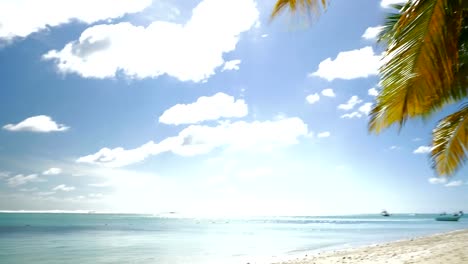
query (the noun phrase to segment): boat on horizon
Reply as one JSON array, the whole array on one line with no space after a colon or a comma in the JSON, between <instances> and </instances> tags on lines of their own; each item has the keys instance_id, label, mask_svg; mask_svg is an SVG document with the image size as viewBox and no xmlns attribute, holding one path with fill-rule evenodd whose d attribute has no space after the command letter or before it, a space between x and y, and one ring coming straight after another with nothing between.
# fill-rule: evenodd
<instances>
[{"instance_id":1,"label":"boat on horizon","mask_svg":"<svg viewBox=\"0 0 468 264\"><path fill-rule=\"evenodd\" d=\"M455 213L451 215L446 214L445 212L440 214L440 215L435 218L436 221L458 221L463 215L464 214L463 211L459 211L458 213Z\"/></svg>"},{"instance_id":2,"label":"boat on horizon","mask_svg":"<svg viewBox=\"0 0 468 264\"><path fill-rule=\"evenodd\" d=\"M382 210L381 215L382 216L387 217L391 215L386 211L386 210Z\"/></svg>"}]
</instances>

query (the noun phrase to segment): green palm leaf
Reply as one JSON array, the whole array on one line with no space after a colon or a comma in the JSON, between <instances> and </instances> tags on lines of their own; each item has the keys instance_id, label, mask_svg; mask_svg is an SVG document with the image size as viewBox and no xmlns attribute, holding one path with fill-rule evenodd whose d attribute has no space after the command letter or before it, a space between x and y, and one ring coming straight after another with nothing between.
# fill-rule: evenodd
<instances>
[{"instance_id":1,"label":"green palm leaf","mask_svg":"<svg viewBox=\"0 0 468 264\"><path fill-rule=\"evenodd\" d=\"M439 175L451 175L457 171L460 166L466 162L466 147L468 144L468 105L465 105L461 110L448 116L441 120L433 132L433 146L432 153L433 167Z\"/></svg>"},{"instance_id":2,"label":"green palm leaf","mask_svg":"<svg viewBox=\"0 0 468 264\"><path fill-rule=\"evenodd\" d=\"M301 12L308 15L313 13L318 16L321 10L320 3L323 9L327 9L327 0L278 0L275 5L271 14L272 19L276 17L281 13L287 9L292 13Z\"/></svg>"},{"instance_id":3,"label":"green palm leaf","mask_svg":"<svg viewBox=\"0 0 468 264\"><path fill-rule=\"evenodd\" d=\"M459 67L459 38L463 23L462 0L421 0L417 1L410 1L405 5L401 7L400 13L389 16L383 32L380 38L389 45L385 55L384 61L388 61L380 68L382 91L377 98L377 102L370 114L369 129L378 133L384 129L396 123L401 127L408 118L419 117L426 117L446 104L459 100L467 95L466 89L457 84L457 78Z\"/></svg>"}]
</instances>

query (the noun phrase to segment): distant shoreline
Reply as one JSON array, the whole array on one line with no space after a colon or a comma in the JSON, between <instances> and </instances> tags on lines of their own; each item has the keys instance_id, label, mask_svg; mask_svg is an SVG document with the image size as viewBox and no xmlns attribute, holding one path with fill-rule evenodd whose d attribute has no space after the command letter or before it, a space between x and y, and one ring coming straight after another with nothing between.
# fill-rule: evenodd
<instances>
[{"instance_id":1,"label":"distant shoreline","mask_svg":"<svg viewBox=\"0 0 468 264\"><path fill-rule=\"evenodd\" d=\"M280 262L272 262L275 264L307 264L358 263L370 264L373 263L424 263L432 264L439 263L448 263L452 264L463 263L468 263L468 229L453 231L391 242L360 247L350 249L331 251L309 254L304 253L303 257L297 257L293 259Z\"/></svg>"},{"instance_id":2,"label":"distant shoreline","mask_svg":"<svg viewBox=\"0 0 468 264\"><path fill-rule=\"evenodd\" d=\"M0 210L0 213L56 213L85 214L89 213L102 214L112 214L135 215L169 215L173 214L178 215L185 215L180 213L172 212L169 213L165 212L158 212L154 213L146 212L129 212L107 211L83 210ZM266 218L289 217L299 218L302 217L342 217L365 216L380 216L380 213L353 213L349 214L336 214L302 215L230 215L226 216L212 215L202 215L203 217L212 218L243 218L247 217L258 218ZM414 213L392 213L391 216L410 216L427 215L431 215L440 214L434 212ZM198 217L200 216L194 215L192 217Z\"/></svg>"}]
</instances>

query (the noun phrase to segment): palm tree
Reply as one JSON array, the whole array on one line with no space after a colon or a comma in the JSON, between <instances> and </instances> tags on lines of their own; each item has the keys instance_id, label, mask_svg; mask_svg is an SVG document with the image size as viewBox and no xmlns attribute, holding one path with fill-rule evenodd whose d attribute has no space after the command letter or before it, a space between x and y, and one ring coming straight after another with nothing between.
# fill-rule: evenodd
<instances>
[{"instance_id":1,"label":"palm tree","mask_svg":"<svg viewBox=\"0 0 468 264\"><path fill-rule=\"evenodd\" d=\"M382 88L370 114L369 125L369 131L377 133L395 124L401 128L408 119L420 117L424 119L447 105L467 98L468 73L468 0L410 0L402 5L393 5L397 12L388 14L378 41L387 44L380 72L381 84ZM433 167L439 176L452 176L465 162L467 158L468 138L468 104L463 104L459 111L449 115L441 120L433 131L432 150L431 155ZM308 0L278 0L272 13L272 19L287 8L292 12L308 12L312 10L326 10L328 1Z\"/></svg>"}]
</instances>

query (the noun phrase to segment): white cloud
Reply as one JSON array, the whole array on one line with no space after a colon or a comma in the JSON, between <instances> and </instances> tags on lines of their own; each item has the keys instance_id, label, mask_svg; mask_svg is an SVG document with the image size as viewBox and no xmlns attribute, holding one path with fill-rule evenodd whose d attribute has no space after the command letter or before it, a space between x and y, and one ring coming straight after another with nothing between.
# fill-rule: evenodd
<instances>
[{"instance_id":1,"label":"white cloud","mask_svg":"<svg viewBox=\"0 0 468 264\"><path fill-rule=\"evenodd\" d=\"M197 82L204 81L214 74L216 69L224 64L223 55L234 50L239 40L240 34L251 29L259 19L259 13L254 0L204 0L193 9L191 18L184 24L179 24L163 21L155 21L146 27L134 25L127 23L96 25L85 30L77 41L69 42L61 51L53 50L44 55L44 59L50 59L56 61L59 72L68 73L76 73L84 77L101 78L111 78L120 73L132 78L154 78L164 74L174 77L182 81L192 81Z\"/></svg>"},{"instance_id":2,"label":"white cloud","mask_svg":"<svg viewBox=\"0 0 468 264\"><path fill-rule=\"evenodd\" d=\"M262 34L261 37L264 38L268 37L268 34Z\"/></svg>"},{"instance_id":3,"label":"white cloud","mask_svg":"<svg viewBox=\"0 0 468 264\"><path fill-rule=\"evenodd\" d=\"M308 135L308 130L307 126L300 118L294 117L271 121L261 121L247 122L243 121L233 122L223 122L218 125L213 127L201 125L192 125L182 130L177 136L167 138L158 143L151 141L137 148L126 150L120 147L112 149L106 148L101 149L97 153L81 157L76 162L83 163L88 163L102 165L110 167L119 167L142 161L150 156L159 154L165 152L170 152L184 156L190 156L209 153L212 149L223 147L228 150L269 150L273 148L291 145L297 143L299 137Z\"/></svg>"},{"instance_id":4,"label":"white cloud","mask_svg":"<svg viewBox=\"0 0 468 264\"><path fill-rule=\"evenodd\" d=\"M41 196L49 196L54 194L56 193L52 191L50 192L40 192L36 193L36 195Z\"/></svg>"},{"instance_id":5,"label":"white cloud","mask_svg":"<svg viewBox=\"0 0 468 264\"><path fill-rule=\"evenodd\" d=\"M196 125L190 126L179 133L178 138L182 141L182 145L172 150L176 154L187 156L207 153L215 148L220 147L225 147L232 150L239 150L246 149L251 150L256 148L263 149L270 149L273 147L292 145L297 143L300 136L305 136L308 132L307 125L299 118L293 117L270 121L261 121L247 122L243 121L233 122L224 122L215 127Z\"/></svg>"},{"instance_id":6,"label":"white cloud","mask_svg":"<svg viewBox=\"0 0 468 264\"><path fill-rule=\"evenodd\" d=\"M338 105L338 109L345 110L350 110L354 108L354 106L362 102L362 100L358 98L360 97L353 95L355 96L350 97L346 104L342 104Z\"/></svg>"},{"instance_id":7,"label":"white cloud","mask_svg":"<svg viewBox=\"0 0 468 264\"><path fill-rule=\"evenodd\" d=\"M42 174L45 175L57 175L61 173L62 173L62 169L58 168L49 168L49 169L43 172Z\"/></svg>"},{"instance_id":8,"label":"white cloud","mask_svg":"<svg viewBox=\"0 0 468 264\"><path fill-rule=\"evenodd\" d=\"M32 187L34 188L23 188L19 189L19 191L24 192L31 192L36 191L39 189L36 187Z\"/></svg>"},{"instance_id":9,"label":"white cloud","mask_svg":"<svg viewBox=\"0 0 468 264\"><path fill-rule=\"evenodd\" d=\"M105 197L106 196L100 193L90 193L92 194L88 194L89 199L90 198L97 199L101 199Z\"/></svg>"},{"instance_id":10,"label":"white cloud","mask_svg":"<svg viewBox=\"0 0 468 264\"><path fill-rule=\"evenodd\" d=\"M333 90L334 89L328 88L323 90L322 90L321 94L324 96L331 97L335 97L336 95Z\"/></svg>"},{"instance_id":11,"label":"white cloud","mask_svg":"<svg viewBox=\"0 0 468 264\"><path fill-rule=\"evenodd\" d=\"M390 150L394 150L398 149L398 146L392 145L394 146L390 146L389 148Z\"/></svg>"},{"instance_id":12,"label":"white cloud","mask_svg":"<svg viewBox=\"0 0 468 264\"><path fill-rule=\"evenodd\" d=\"M417 137L415 138L411 141L416 141L414 142L420 141L423 139L421 138Z\"/></svg>"},{"instance_id":13,"label":"white cloud","mask_svg":"<svg viewBox=\"0 0 468 264\"><path fill-rule=\"evenodd\" d=\"M63 191L67 192L75 190L75 187L72 186L68 186L64 184L62 184L57 186L52 189L54 191Z\"/></svg>"},{"instance_id":14,"label":"white cloud","mask_svg":"<svg viewBox=\"0 0 468 264\"><path fill-rule=\"evenodd\" d=\"M447 184L444 185L447 187L456 187L460 186L464 184L463 181L459 180L455 180L457 181L452 181L447 183Z\"/></svg>"},{"instance_id":15,"label":"white cloud","mask_svg":"<svg viewBox=\"0 0 468 264\"><path fill-rule=\"evenodd\" d=\"M369 114L372 108L372 103L368 102L366 103L365 103L358 108L359 112L360 112L366 115L370 115Z\"/></svg>"},{"instance_id":16,"label":"white cloud","mask_svg":"<svg viewBox=\"0 0 468 264\"><path fill-rule=\"evenodd\" d=\"M341 118L345 118L349 119L356 118L360 118L364 116L367 116L370 112L372 107L372 103L368 102L363 104L356 111L349 113L344 114L339 117ZM352 96L348 101L346 104L340 104L337 108L344 110L351 110L356 105L362 102L357 96Z\"/></svg>"},{"instance_id":17,"label":"white cloud","mask_svg":"<svg viewBox=\"0 0 468 264\"><path fill-rule=\"evenodd\" d=\"M105 165L111 167L119 167L124 166L142 161L149 156L158 154L169 151L181 145L180 139L177 137L171 137L163 140L158 144L151 141L141 146L134 149L125 150L125 149L121 147L113 148L115 149L104 148L93 154L81 157L77 159L77 163L83 163L100 164Z\"/></svg>"},{"instance_id":18,"label":"white cloud","mask_svg":"<svg viewBox=\"0 0 468 264\"><path fill-rule=\"evenodd\" d=\"M9 177L10 175L10 173L9 172L1 171L0 172L0 179Z\"/></svg>"},{"instance_id":19,"label":"white cloud","mask_svg":"<svg viewBox=\"0 0 468 264\"><path fill-rule=\"evenodd\" d=\"M375 27L368 27L362 36L365 39L369 39L367 40L374 39L375 39L382 30L383 28L383 26L377 26Z\"/></svg>"},{"instance_id":20,"label":"white cloud","mask_svg":"<svg viewBox=\"0 0 468 264\"><path fill-rule=\"evenodd\" d=\"M313 104L319 101L320 99L320 95L319 97L318 93L316 93L314 94L308 95L306 98L306 99L309 104Z\"/></svg>"},{"instance_id":21,"label":"white cloud","mask_svg":"<svg viewBox=\"0 0 468 264\"><path fill-rule=\"evenodd\" d=\"M362 116L362 114L356 111L355 112L349 113L344 114L339 117L342 118L351 119L354 118L361 118Z\"/></svg>"},{"instance_id":22,"label":"white cloud","mask_svg":"<svg viewBox=\"0 0 468 264\"><path fill-rule=\"evenodd\" d=\"M368 91L368 95L373 96L378 96L378 90L374 88L370 88Z\"/></svg>"},{"instance_id":23,"label":"white cloud","mask_svg":"<svg viewBox=\"0 0 468 264\"><path fill-rule=\"evenodd\" d=\"M32 182L39 182L46 181L38 176L37 174L31 174L26 176L21 174L19 174L15 176L8 179L7 178L7 183L10 187L14 187L26 184Z\"/></svg>"},{"instance_id":24,"label":"white cloud","mask_svg":"<svg viewBox=\"0 0 468 264\"><path fill-rule=\"evenodd\" d=\"M223 67L221 71L232 70L239 70L239 66L241 62L241 60L237 59L238 60L233 60L227 61L225 62Z\"/></svg>"},{"instance_id":25,"label":"white cloud","mask_svg":"<svg viewBox=\"0 0 468 264\"><path fill-rule=\"evenodd\" d=\"M3 127L3 129L11 131L21 131L40 132L44 133L53 132L60 132L65 131L70 128L62 124L58 124L48 116L42 115L30 117L24 120L17 124L8 124Z\"/></svg>"},{"instance_id":26,"label":"white cloud","mask_svg":"<svg viewBox=\"0 0 468 264\"><path fill-rule=\"evenodd\" d=\"M326 131L325 132L321 132L317 134L317 137L320 138L325 138L330 136L331 134L330 132Z\"/></svg>"},{"instance_id":27,"label":"white cloud","mask_svg":"<svg viewBox=\"0 0 468 264\"><path fill-rule=\"evenodd\" d=\"M131 13L138 12L151 5L152 0L101 0L97 1L89 0L64 0L60 1L54 0L43 0L39 1L33 0L16 0L14 1L0 1L0 38L10 39L16 37L25 37L32 33L51 27L70 22L75 19L89 24L101 20L120 17L127 13Z\"/></svg>"},{"instance_id":28,"label":"white cloud","mask_svg":"<svg viewBox=\"0 0 468 264\"><path fill-rule=\"evenodd\" d=\"M396 4L401 4L407 2L407 0L382 0L380 5L382 5L380 6L384 8L388 8L391 6L389 5Z\"/></svg>"},{"instance_id":29,"label":"white cloud","mask_svg":"<svg viewBox=\"0 0 468 264\"><path fill-rule=\"evenodd\" d=\"M412 152L415 154L421 154L430 153L432 150L432 146L420 146Z\"/></svg>"},{"instance_id":30,"label":"white cloud","mask_svg":"<svg viewBox=\"0 0 468 264\"><path fill-rule=\"evenodd\" d=\"M447 182L447 178L437 177L433 177L428 179L429 183L434 184L443 184Z\"/></svg>"},{"instance_id":31,"label":"white cloud","mask_svg":"<svg viewBox=\"0 0 468 264\"><path fill-rule=\"evenodd\" d=\"M108 187L113 185L112 182L109 181L107 182L92 183L88 184L88 186L93 187Z\"/></svg>"},{"instance_id":32,"label":"white cloud","mask_svg":"<svg viewBox=\"0 0 468 264\"><path fill-rule=\"evenodd\" d=\"M320 63L316 72L309 74L309 76L317 76L331 81L335 79L343 79L348 80L358 78L363 78L378 74L378 70L381 64L380 60L383 57L374 53L373 48L369 46L361 49L342 52L338 54L335 60L328 58L321 62Z\"/></svg>"},{"instance_id":33,"label":"white cloud","mask_svg":"<svg viewBox=\"0 0 468 264\"><path fill-rule=\"evenodd\" d=\"M218 93L210 97L203 96L198 98L196 102L189 104L178 104L165 111L159 118L159 122L166 124L180 125L181 124L193 124L208 120L216 120L220 118L235 117L245 117L248 113L248 107L244 100L242 99L235 100L235 98L223 93Z\"/></svg>"}]
</instances>

